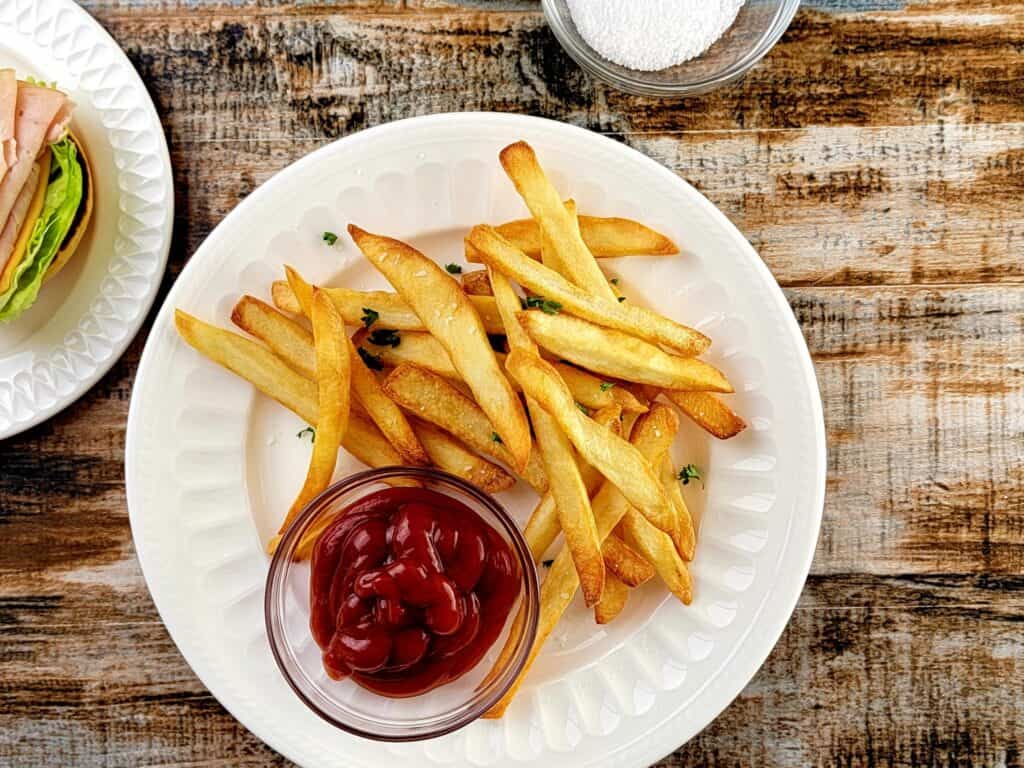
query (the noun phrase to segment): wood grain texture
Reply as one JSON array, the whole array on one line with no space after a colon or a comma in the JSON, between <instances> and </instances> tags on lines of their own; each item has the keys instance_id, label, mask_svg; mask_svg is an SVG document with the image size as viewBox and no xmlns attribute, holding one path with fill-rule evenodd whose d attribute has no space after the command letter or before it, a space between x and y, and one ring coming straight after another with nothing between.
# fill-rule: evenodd
<instances>
[{"instance_id":1,"label":"wood grain texture","mask_svg":"<svg viewBox=\"0 0 1024 768\"><path fill-rule=\"evenodd\" d=\"M825 518L811 577L791 623L763 669L730 709L662 766L1022 766L1024 705L1018 691L1024 664L1024 192L1024 11L1016 0L811 0L773 52L740 84L684 103L647 100L614 92L585 76L559 49L532 0L87 0L83 3L125 47L153 94L169 137L177 191L177 221L166 288L204 237L227 212L274 172L330 140L387 120L440 111L491 109L545 115L605 133L655 158L698 187L735 221L782 283L813 354L825 409L830 454ZM132 548L123 488L124 423L145 329L116 367L72 409L0 446L0 766L287 766L220 707L184 663L153 608Z\"/></svg>"}]
</instances>

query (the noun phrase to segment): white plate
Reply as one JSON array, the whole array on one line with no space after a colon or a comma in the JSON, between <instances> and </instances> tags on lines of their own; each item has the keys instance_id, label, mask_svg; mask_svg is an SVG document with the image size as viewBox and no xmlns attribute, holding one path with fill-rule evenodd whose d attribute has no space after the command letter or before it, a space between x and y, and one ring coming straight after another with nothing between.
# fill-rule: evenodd
<instances>
[{"instance_id":1,"label":"white plate","mask_svg":"<svg viewBox=\"0 0 1024 768\"><path fill-rule=\"evenodd\" d=\"M0 67L14 67L19 74L56 82L76 103L72 127L88 148L95 185L95 209L88 233L68 266L42 291L36 304L18 319L0 326L0 439L15 435L55 415L82 395L113 366L138 331L154 299L165 269L173 219L173 192L170 162L162 129L151 99L130 62L110 36L84 11L69 0L0 0Z\"/></svg>"},{"instance_id":2,"label":"white plate","mask_svg":"<svg viewBox=\"0 0 1024 768\"><path fill-rule=\"evenodd\" d=\"M126 455L127 493L136 548L151 592L171 635L200 678L227 709L266 743L302 766L396 766L409 764L496 765L534 764L646 766L698 733L739 693L772 649L796 602L813 556L824 496L825 448L821 406L809 353L783 294L743 236L702 196L660 165L619 143L564 124L513 115L461 114L416 118L364 131L323 148L283 171L239 205L193 256L159 314L140 364L129 415ZM673 450L678 463L694 462L707 471L707 489L691 484L685 490L693 509L703 517L693 569L695 603L685 608L653 583L632 595L624 615L603 629L577 604L555 632L504 720L475 722L460 732L429 742L385 746L344 734L317 718L292 694L274 666L263 628L263 590L268 561L261 549L301 482L309 450L298 419L188 348L173 331L173 308L180 307L226 327L233 302L245 291L264 297L289 262L312 279L368 288L385 286L345 236L332 249L321 241L324 230L342 233L348 222L412 241L441 263L462 260L462 236L474 223L524 216L525 210L497 163L498 149L518 138L531 142L562 193L574 196L583 212L635 216L670 234L686 252L678 258L633 258L608 265L622 276L623 291L710 333L715 341L710 357L736 384L735 408L751 421L751 429L732 441L716 442L688 423ZM532 508L533 494L522 490L501 497L521 522ZM343 452L339 476L357 467Z\"/></svg>"}]
</instances>

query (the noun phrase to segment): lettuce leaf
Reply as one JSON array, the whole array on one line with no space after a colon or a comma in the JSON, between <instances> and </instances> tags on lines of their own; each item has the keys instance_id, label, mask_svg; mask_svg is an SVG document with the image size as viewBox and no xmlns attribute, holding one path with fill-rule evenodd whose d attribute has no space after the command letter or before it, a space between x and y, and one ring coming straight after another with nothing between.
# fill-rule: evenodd
<instances>
[{"instance_id":1,"label":"lettuce leaf","mask_svg":"<svg viewBox=\"0 0 1024 768\"><path fill-rule=\"evenodd\" d=\"M47 270L56 256L72 225L83 196L84 185L81 167L77 160L77 147L68 137L51 146L53 157L43 208L32 230L25 254L17 268L9 289L0 296L0 323L17 317L35 302Z\"/></svg>"}]
</instances>

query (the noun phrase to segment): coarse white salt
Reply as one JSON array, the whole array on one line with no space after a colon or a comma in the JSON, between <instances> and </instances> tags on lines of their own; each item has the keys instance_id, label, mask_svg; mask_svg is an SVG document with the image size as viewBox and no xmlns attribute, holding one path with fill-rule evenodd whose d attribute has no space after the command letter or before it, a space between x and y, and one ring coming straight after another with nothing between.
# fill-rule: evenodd
<instances>
[{"instance_id":1,"label":"coarse white salt","mask_svg":"<svg viewBox=\"0 0 1024 768\"><path fill-rule=\"evenodd\" d=\"M715 43L734 22L745 0L567 0L572 19L584 40L601 56L622 66L641 71L654 71L671 67L697 57Z\"/></svg>"}]
</instances>

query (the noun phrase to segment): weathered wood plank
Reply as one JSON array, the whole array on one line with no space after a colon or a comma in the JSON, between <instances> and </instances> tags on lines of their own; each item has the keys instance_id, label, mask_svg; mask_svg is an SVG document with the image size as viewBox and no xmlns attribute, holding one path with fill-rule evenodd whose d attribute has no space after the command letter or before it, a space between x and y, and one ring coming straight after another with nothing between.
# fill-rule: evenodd
<instances>
[{"instance_id":1,"label":"weathered wood plank","mask_svg":"<svg viewBox=\"0 0 1024 768\"><path fill-rule=\"evenodd\" d=\"M834 14L803 10L779 45L739 85L680 102L631 97L598 84L582 73L561 50L539 13L467 10L394 12L352 9L343 13L263 12L169 12L165 14L97 9L97 15L124 46L156 94L164 116L178 138L336 137L367 126L425 112L503 109L544 115L607 131L805 127L813 125L919 125L939 122L1019 122L1024 120L1024 62L1017 49L1024 30L1024 10L1018 5L969 0L954 13L943 3L924 3L910 11Z\"/></svg>"}]
</instances>

